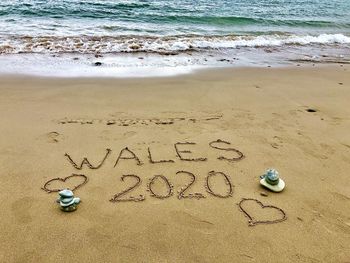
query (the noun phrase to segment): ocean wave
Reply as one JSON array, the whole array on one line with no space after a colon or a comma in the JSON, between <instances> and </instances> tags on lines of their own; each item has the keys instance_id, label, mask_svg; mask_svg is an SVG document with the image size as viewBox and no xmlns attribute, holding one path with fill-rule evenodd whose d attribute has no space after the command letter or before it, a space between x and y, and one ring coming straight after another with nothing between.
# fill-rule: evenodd
<instances>
[{"instance_id":1,"label":"ocean wave","mask_svg":"<svg viewBox=\"0 0 350 263\"><path fill-rule=\"evenodd\" d=\"M321 34L316 36L308 35L271 35L249 36L198 36L194 35L188 36L169 36L165 37L135 36L123 36L119 37L105 36L96 37L84 36L55 37L51 36L42 37L22 36L12 36L0 38L0 54L37 53L79 53L86 54L131 52L129 53L146 52L165 54L176 54L177 52L215 50L232 49L244 47L252 47L256 48L263 47L273 47L297 45L344 45L348 46L350 43L350 37L342 34Z\"/></svg>"},{"instance_id":2,"label":"ocean wave","mask_svg":"<svg viewBox=\"0 0 350 263\"><path fill-rule=\"evenodd\" d=\"M222 8L216 7L212 7L209 11L207 5L191 6L180 4L174 4L156 1L145 2L137 1L124 1L117 3L113 1L77 1L61 0L59 1L48 1L25 3L21 1L15 1L5 4L0 5L0 18L3 17L44 19L49 18L65 20L68 19L103 19L119 21L121 22L126 21L153 23L159 25L158 23L174 23L199 25L234 26L250 25L261 26L284 26L301 28L305 27L318 28L340 28L345 30L350 28L350 24L346 17L341 19L317 15L317 19L309 16L300 17L296 14L295 19L291 19L291 16L286 16L282 13L277 15L272 13L265 15L253 12L246 7L239 6L237 10L242 10L241 12L235 11L227 11L228 9L224 4Z\"/></svg>"},{"instance_id":3,"label":"ocean wave","mask_svg":"<svg viewBox=\"0 0 350 263\"><path fill-rule=\"evenodd\" d=\"M339 28L345 30L350 29L350 22L344 21L312 20L302 19L303 20L293 19L288 19L283 17L271 19L272 18L264 18L256 16L236 16L215 15L211 16L202 14L197 14L188 10L184 10L167 7L167 13L162 13L156 8L149 7L145 4L140 4L132 3L126 4L118 3L107 8L99 9L93 6L101 4L93 3L90 8L82 9L78 6L59 5L55 6L50 6L46 8L32 8L22 6L18 8L9 8L0 10L0 16L7 17L12 16L18 18L50 18L63 20L68 19L113 19L120 22L127 21L136 23L140 21L160 25L159 23L176 23L184 25L229 26L264 26L300 28ZM142 9L148 7L148 10L144 10ZM181 14L181 10L186 13ZM133 10L137 7L137 11Z\"/></svg>"}]
</instances>

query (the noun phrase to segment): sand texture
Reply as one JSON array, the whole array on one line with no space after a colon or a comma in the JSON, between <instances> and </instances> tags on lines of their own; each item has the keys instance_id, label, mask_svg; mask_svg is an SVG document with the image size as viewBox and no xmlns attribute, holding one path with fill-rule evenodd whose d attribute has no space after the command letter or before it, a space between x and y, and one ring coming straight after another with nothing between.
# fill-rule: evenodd
<instances>
[{"instance_id":1,"label":"sand texture","mask_svg":"<svg viewBox=\"0 0 350 263\"><path fill-rule=\"evenodd\" d=\"M350 262L350 67L339 66L275 69L221 69L168 78L130 79L108 79L104 78L64 79L2 76L0 83L0 197L2 209L0 223L0 262ZM286 184L285 190L277 195L259 186L259 176L269 167L277 168ZM75 193L82 201L75 212L63 213L56 204L57 190L65 187L76 188Z\"/></svg>"}]
</instances>

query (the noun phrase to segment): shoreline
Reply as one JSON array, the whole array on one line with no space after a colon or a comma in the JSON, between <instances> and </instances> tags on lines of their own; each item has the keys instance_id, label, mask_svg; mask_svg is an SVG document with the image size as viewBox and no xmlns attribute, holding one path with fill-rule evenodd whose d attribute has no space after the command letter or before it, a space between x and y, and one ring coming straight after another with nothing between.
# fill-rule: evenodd
<instances>
[{"instance_id":1,"label":"shoreline","mask_svg":"<svg viewBox=\"0 0 350 263\"><path fill-rule=\"evenodd\" d=\"M94 54L64 53L42 53L4 54L0 55L0 75L13 74L13 73L25 75L56 77L113 77L117 78L134 77L142 78L145 77L163 77L187 74L203 69L228 68L253 68L276 67L290 67L304 65L308 66L340 64L350 64L350 58L347 54L349 49L348 45L340 46L333 46L295 46L277 47L269 46L228 49L209 50L201 52L190 51L171 54L166 55L162 54L141 52L139 53L108 53L104 54L98 53Z\"/></svg>"},{"instance_id":2,"label":"shoreline","mask_svg":"<svg viewBox=\"0 0 350 263\"><path fill-rule=\"evenodd\" d=\"M136 80L134 81L143 80L170 79L176 79L184 77L190 78L197 75L199 76L203 76L207 73L221 73L225 74L229 72L242 72L250 71L254 72L273 71L300 71L309 70L313 71L322 70L335 70L339 69L345 71L350 70L350 64L342 62L319 63L300 61L294 61L293 64L283 64L271 66L272 65L262 66L241 66L233 65L217 66L195 67L188 66L186 71L182 72L174 72L168 75L158 75L138 76L126 74L122 76L105 76L101 75L83 76L61 76L28 74L18 73L0 73L0 78L7 80L24 79L41 80L53 80L51 81L60 80L66 81L73 80L71 81L82 80L104 80L108 81L117 80ZM158 67L156 69L161 70Z\"/></svg>"},{"instance_id":3,"label":"shoreline","mask_svg":"<svg viewBox=\"0 0 350 263\"><path fill-rule=\"evenodd\" d=\"M65 75L60 76L54 75L45 75L19 72L15 73L0 73L0 78L5 79L17 78L24 79L70 80L77 80L82 79L91 80L95 79L106 80L130 80L135 79L139 80L176 78L180 77L205 74L205 72L218 72L237 71L274 70L296 70L301 69L301 70L324 69L332 69L341 68L345 71L350 69L350 63L344 62L328 62L324 63L320 62L310 62L300 60L302 61L294 61L289 64L261 65L256 66L252 65L238 66L240 65L226 65L200 66L168 67L164 72L164 68L158 67L148 67L147 70L142 70L137 73L134 68L129 68L125 71L119 72L120 75L107 75L96 73L96 75L75 75L71 76Z\"/></svg>"}]
</instances>

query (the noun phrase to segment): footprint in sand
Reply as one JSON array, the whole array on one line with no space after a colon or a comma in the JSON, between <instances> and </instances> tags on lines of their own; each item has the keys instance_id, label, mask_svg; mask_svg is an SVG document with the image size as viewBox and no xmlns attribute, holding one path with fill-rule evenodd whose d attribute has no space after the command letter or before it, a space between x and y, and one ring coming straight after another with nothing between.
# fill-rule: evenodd
<instances>
[{"instance_id":1,"label":"footprint in sand","mask_svg":"<svg viewBox=\"0 0 350 263\"><path fill-rule=\"evenodd\" d=\"M49 143L58 143L61 138L61 136L58 132L54 131L52 132L50 132L46 134L46 136L48 140Z\"/></svg>"},{"instance_id":2,"label":"footprint in sand","mask_svg":"<svg viewBox=\"0 0 350 263\"><path fill-rule=\"evenodd\" d=\"M350 144L341 143L342 145L349 149L350 149Z\"/></svg>"},{"instance_id":3,"label":"footprint in sand","mask_svg":"<svg viewBox=\"0 0 350 263\"><path fill-rule=\"evenodd\" d=\"M336 125L341 125L343 123L344 119L340 117L331 117L331 119L330 124L333 125L338 126Z\"/></svg>"},{"instance_id":4,"label":"footprint in sand","mask_svg":"<svg viewBox=\"0 0 350 263\"><path fill-rule=\"evenodd\" d=\"M320 146L321 147L323 152L324 152L328 155L333 155L336 151L332 146L324 143L321 143Z\"/></svg>"},{"instance_id":5,"label":"footprint in sand","mask_svg":"<svg viewBox=\"0 0 350 263\"><path fill-rule=\"evenodd\" d=\"M273 140L270 144L273 148L277 149L283 146L283 140L282 138L278 136L274 136L273 139Z\"/></svg>"},{"instance_id":6,"label":"footprint in sand","mask_svg":"<svg viewBox=\"0 0 350 263\"><path fill-rule=\"evenodd\" d=\"M210 230L214 229L215 228L215 224L211 222L192 215L188 213L181 211L173 211L171 216L172 220L179 224L198 230L201 232L205 232L206 233Z\"/></svg>"},{"instance_id":7,"label":"footprint in sand","mask_svg":"<svg viewBox=\"0 0 350 263\"><path fill-rule=\"evenodd\" d=\"M350 201L350 195L343 194L338 192L331 192L332 196L333 196L339 200L340 201L346 201L344 202Z\"/></svg>"},{"instance_id":8,"label":"footprint in sand","mask_svg":"<svg viewBox=\"0 0 350 263\"><path fill-rule=\"evenodd\" d=\"M123 135L124 140L126 138L127 138L131 137L137 134L137 132L133 131L127 131L129 132L125 132Z\"/></svg>"},{"instance_id":9,"label":"footprint in sand","mask_svg":"<svg viewBox=\"0 0 350 263\"><path fill-rule=\"evenodd\" d=\"M92 244L96 247L100 247L104 240L110 240L112 237L112 235L102 226L95 225L87 229L85 233L88 240L91 241L91 245Z\"/></svg>"},{"instance_id":10,"label":"footprint in sand","mask_svg":"<svg viewBox=\"0 0 350 263\"><path fill-rule=\"evenodd\" d=\"M316 263L321 262L321 261L313 257L299 253L297 253L293 255L292 258L295 262L306 263Z\"/></svg>"},{"instance_id":11,"label":"footprint in sand","mask_svg":"<svg viewBox=\"0 0 350 263\"><path fill-rule=\"evenodd\" d=\"M28 224L33 221L29 211L34 203L34 198L28 197L24 197L20 199L15 201L11 204L11 210L15 217L15 219L18 223L23 224Z\"/></svg>"}]
</instances>

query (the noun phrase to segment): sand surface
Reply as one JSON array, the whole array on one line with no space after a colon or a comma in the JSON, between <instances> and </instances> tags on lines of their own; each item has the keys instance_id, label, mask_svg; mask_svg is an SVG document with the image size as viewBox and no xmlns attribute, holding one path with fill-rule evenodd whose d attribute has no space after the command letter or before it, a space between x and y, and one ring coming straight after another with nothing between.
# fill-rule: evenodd
<instances>
[{"instance_id":1,"label":"sand surface","mask_svg":"<svg viewBox=\"0 0 350 263\"><path fill-rule=\"evenodd\" d=\"M0 183L2 211L0 221L0 262L350 262L350 67L339 66L278 69L227 69L203 71L194 74L168 78L142 79L63 79L2 76L0 83ZM84 174L89 180L79 188L74 193L83 200L76 212L62 213L55 202L58 193L48 193L41 189L49 179L67 177L73 174ZM259 185L259 176L269 167L275 167L287 184L285 190L278 194L267 191ZM65 187L72 188L84 182L84 176L73 176L64 181L54 180L46 187L50 190ZM261 201L244 201L241 206L257 225L249 226L247 217L237 205L244 197ZM79 169L84 156L90 161L92 169L85 164ZM135 185L134 189L122 195L117 194ZM77 163L76 167L67 159L66 153ZM241 157L241 152L246 158L231 161L227 160ZM267 220L272 224L258 224ZM262 208L261 204L274 206ZM121 199L141 201L117 201ZM309 107L317 112L308 112ZM153 163L149 159L149 148Z\"/></svg>"}]
</instances>

